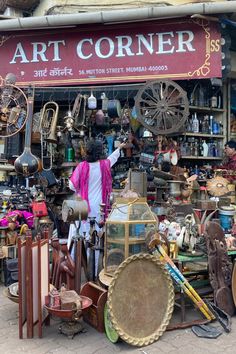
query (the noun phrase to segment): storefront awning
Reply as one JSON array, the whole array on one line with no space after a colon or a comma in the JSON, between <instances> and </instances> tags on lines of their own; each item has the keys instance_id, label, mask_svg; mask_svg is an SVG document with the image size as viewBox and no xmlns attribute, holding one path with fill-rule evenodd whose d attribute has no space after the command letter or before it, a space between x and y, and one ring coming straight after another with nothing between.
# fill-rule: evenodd
<instances>
[{"instance_id":1,"label":"storefront awning","mask_svg":"<svg viewBox=\"0 0 236 354\"><path fill-rule=\"evenodd\" d=\"M12 31L36 29L75 26L87 24L102 24L121 23L152 20L200 15L210 16L219 14L236 13L236 1L223 1L221 2L208 2L171 6L160 6L144 7L121 10L102 11L82 13L59 15L40 16L32 17L26 17L13 19L9 19L0 21L0 31Z\"/></svg>"}]
</instances>

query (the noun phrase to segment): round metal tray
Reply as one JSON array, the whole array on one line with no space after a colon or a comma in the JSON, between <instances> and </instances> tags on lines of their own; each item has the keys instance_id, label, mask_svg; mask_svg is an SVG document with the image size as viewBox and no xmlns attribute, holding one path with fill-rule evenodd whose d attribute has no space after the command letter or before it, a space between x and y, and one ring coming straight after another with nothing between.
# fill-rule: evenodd
<instances>
[{"instance_id":1,"label":"round metal tray","mask_svg":"<svg viewBox=\"0 0 236 354\"><path fill-rule=\"evenodd\" d=\"M174 289L171 277L157 257L146 254L137 254L128 258L120 265L115 273L108 290L108 306L111 322L115 330L122 339L131 345L140 346L149 345L158 339L164 332L171 318L174 306Z\"/></svg>"}]
</instances>

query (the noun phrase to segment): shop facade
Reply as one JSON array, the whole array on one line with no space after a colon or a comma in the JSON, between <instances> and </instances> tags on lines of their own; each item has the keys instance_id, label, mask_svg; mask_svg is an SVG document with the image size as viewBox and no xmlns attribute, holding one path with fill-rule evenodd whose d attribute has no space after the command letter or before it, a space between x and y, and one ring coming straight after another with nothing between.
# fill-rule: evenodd
<instances>
[{"instance_id":1,"label":"shop facade","mask_svg":"<svg viewBox=\"0 0 236 354\"><path fill-rule=\"evenodd\" d=\"M67 221L62 212L64 200L69 200L72 193L69 188L68 181L74 169L85 157L86 144L89 139L99 139L103 143L105 156L110 155L121 140L127 141L127 145L112 173L115 198L120 193L128 176L131 191L136 185L136 197L148 197L139 201L145 209L133 207L129 213L129 219L122 220L122 214L116 216L113 210L106 225L105 254L105 264L109 266L108 257L121 254L126 257L140 253L145 242L144 230L148 223L156 226L157 222L152 213L145 219L144 214L149 212L150 206L162 224L159 231L166 231L164 220L169 217L170 224L175 219L180 227L182 219L190 229L189 240L183 238L177 247L194 255L196 244L193 240L195 229L193 217L186 219L192 209L192 198L198 203L194 207L200 230L205 226L201 223L206 208L217 210L215 200L205 199L208 190L212 197L221 196L222 188L227 186L204 185L195 189L174 176L197 179L201 185L213 177L213 170L222 163L224 145L227 140L229 132L227 97L229 93L228 82L222 69L222 54L221 27L219 23L204 16L171 19L101 25L81 24L79 28L52 28L4 32L0 48L1 66L2 106L1 117L2 123L0 136L5 139L3 153L11 163L27 148L42 161L41 171L32 175L23 163L21 178L13 171L4 177L2 183L25 184L26 189L39 189L44 194L57 225L57 237L66 238L68 234ZM30 327L29 338L32 337L33 318L26 316ZM153 268L153 261L141 255L137 262L144 260ZM139 179L132 183L132 171L139 172ZM177 250L173 242L170 255L175 259ZM109 311L115 307L110 289ZM78 285L70 279L69 286L79 292ZM151 341L147 340L143 344L149 344L160 336L159 329ZM170 241L176 241L173 229L168 235ZM226 202L228 208L236 195L230 194L231 199ZM119 325L114 317L112 322L117 331ZM68 249L64 247L65 260L69 258ZM13 82L7 82L9 73L13 74ZM32 118L32 126L28 126L26 117ZM60 288L62 284L54 277L56 287ZM207 320L212 319L212 313L207 311ZM135 218L136 212L141 210L140 219ZM41 217L36 206L34 216ZM81 258L77 270L81 273ZM142 346L138 338L135 345ZM125 240L121 240L124 228ZM125 253L120 249L124 243ZM14 87L9 95L9 87ZM40 198L35 202L43 202ZM94 230L91 223L92 236ZM95 273L91 278L95 281ZM170 211L177 214L169 215ZM129 337L128 343L133 343Z\"/></svg>"}]
</instances>

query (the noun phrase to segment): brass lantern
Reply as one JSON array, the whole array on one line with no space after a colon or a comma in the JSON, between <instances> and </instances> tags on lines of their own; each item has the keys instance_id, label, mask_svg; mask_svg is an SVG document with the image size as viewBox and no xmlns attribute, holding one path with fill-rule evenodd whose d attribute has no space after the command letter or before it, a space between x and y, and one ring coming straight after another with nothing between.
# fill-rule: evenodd
<instances>
[{"instance_id":1,"label":"brass lantern","mask_svg":"<svg viewBox=\"0 0 236 354\"><path fill-rule=\"evenodd\" d=\"M157 225L157 217L155 216L147 203L146 198L131 198L127 199L123 198L117 198L107 219L105 225L105 245L104 272L108 275L112 275L120 263L130 256L139 253L146 252L145 238L145 234L152 228L156 229Z\"/></svg>"}]
</instances>

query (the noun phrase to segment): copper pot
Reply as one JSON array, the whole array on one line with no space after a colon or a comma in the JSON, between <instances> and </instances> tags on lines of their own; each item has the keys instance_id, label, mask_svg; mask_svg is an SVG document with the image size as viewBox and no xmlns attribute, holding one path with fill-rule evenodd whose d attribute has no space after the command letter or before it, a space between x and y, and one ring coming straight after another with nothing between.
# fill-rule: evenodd
<instances>
[{"instance_id":1,"label":"copper pot","mask_svg":"<svg viewBox=\"0 0 236 354\"><path fill-rule=\"evenodd\" d=\"M97 111L95 115L95 121L97 125L103 125L105 120L104 118L104 114L102 110L101 109Z\"/></svg>"}]
</instances>

